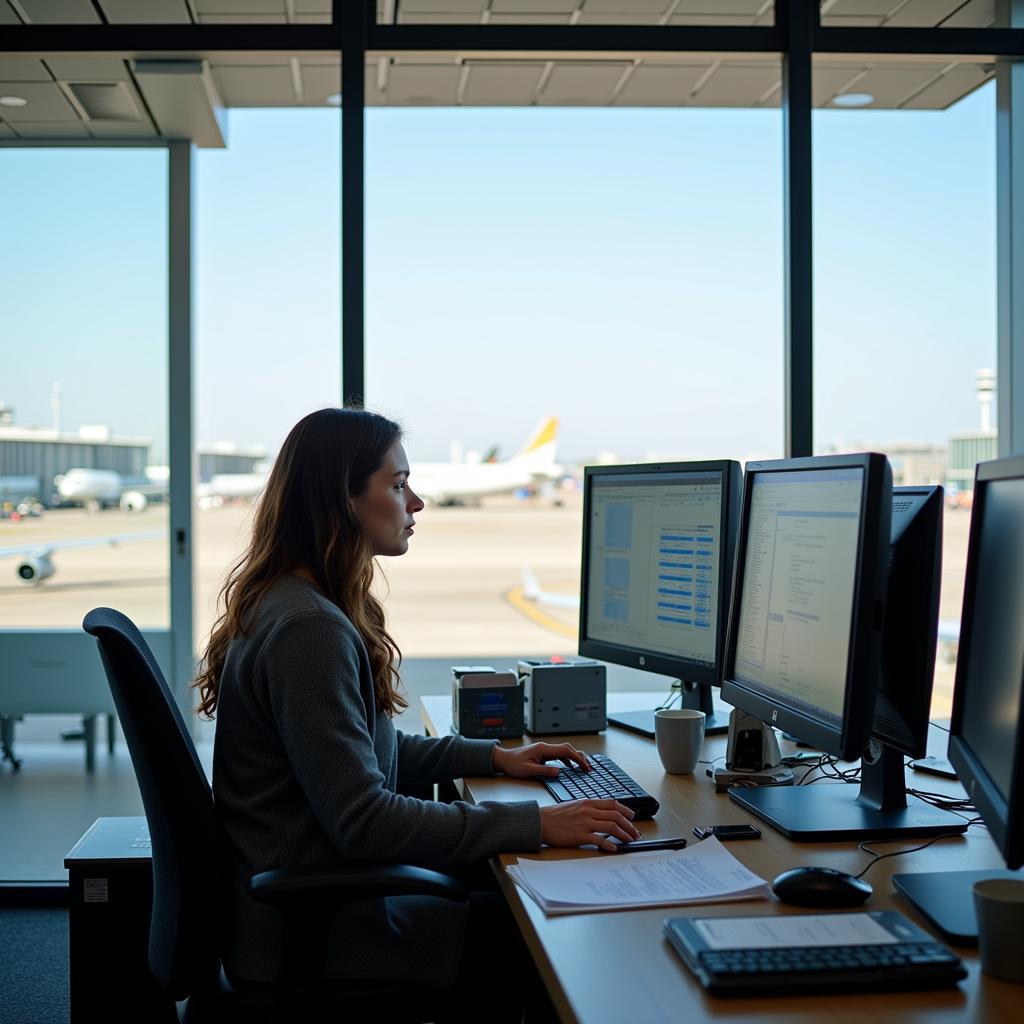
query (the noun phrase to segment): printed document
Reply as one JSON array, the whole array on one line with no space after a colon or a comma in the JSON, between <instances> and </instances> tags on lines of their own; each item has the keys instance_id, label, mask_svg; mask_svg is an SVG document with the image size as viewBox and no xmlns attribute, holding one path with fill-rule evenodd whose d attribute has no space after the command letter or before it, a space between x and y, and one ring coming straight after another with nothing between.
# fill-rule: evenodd
<instances>
[{"instance_id":1,"label":"printed document","mask_svg":"<svg viewBox=\"0 0 1024 1024\"><path fill-rule=\"evenodd\" d=\"M727 850L717 838L711 837L685 850L628 854L611 854L583 859L544 861L521 858L507 869L509 874L548 915L717 902L767 897L769 891L766 881L750 871Z\"/></svg>"}]
</instances>

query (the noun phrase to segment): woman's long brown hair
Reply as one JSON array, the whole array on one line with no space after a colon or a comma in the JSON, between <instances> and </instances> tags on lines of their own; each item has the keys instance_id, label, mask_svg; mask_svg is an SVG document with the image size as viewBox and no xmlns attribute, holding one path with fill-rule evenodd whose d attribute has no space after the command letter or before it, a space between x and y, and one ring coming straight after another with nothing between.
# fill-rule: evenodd
<instances>
[{"instance_id":1,"label":"woman's long brown hair","mask_svg":"<svg viewBox=\"0 0 1024 1024\"><path fill-rule=\"evenodd\" d=\"M386 418L364 410L328 408L307 415L292 428L277 457L256 509L250 544L230 571L219 595L218 608L222 608L212 630L194 685L200 693L199 714L214 718L218 700L219 683L231 639L245 633L262 598L279 577L303 568L311 572L320 591L346 614L363 638L369 655L378 710L394 716L408 705L398 690L401 652L385 627L384 608L370 592L374 574L373 549L354 512L350 499L364 492L371 475L380 468L388 451L401 439L401 427Z\"/></svg>"}]
</instances>

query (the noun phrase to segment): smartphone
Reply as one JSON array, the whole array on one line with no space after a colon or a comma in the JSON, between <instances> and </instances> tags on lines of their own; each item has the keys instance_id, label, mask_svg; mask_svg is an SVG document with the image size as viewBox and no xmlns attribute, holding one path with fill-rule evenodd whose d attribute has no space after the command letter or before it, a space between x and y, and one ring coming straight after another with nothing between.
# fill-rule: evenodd
<instances>
[{"instance_id":1,"label":"smartphone","mask_svg":"<svg viewBox=\"0 0 1024 1024\"><path fill-rule=\"evenodd\" d=\"M732 824L734 825L695 826L693 832L701 840L713 835L721 841L761 839L761 831L753 825L747 824Z\"/></svg>"},{"instance_id":2,"label":"smartphone","mask_svg":"<svg viewBox=\"0 0 1024 1024\"><path fill-rule=\"evenodd\" d=\"M663 850L677 850L685 848L687 841L684 837L644 840L637 840L626 843L618 842L614 853L645 852Z\"/></svg>"}]
</instances>

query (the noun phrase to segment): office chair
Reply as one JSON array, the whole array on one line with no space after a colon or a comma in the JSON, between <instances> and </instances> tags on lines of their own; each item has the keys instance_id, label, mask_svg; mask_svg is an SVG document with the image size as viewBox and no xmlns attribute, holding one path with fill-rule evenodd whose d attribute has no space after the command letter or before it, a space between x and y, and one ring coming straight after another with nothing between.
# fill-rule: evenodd
<instances>
[{"instance_id":1,"label":"office chair","mask_svg":"<svg viewBox=\"0 0 1024 1024\"><path fill-rule=\"evenodd\" d=\"M142 795L152 843L153 896L148 955L151 973L170 1000L176 1001L185 1024L205 1022L311 1020L330 1012L332 1020L428 1021L445 1017L454 1006L451 993L389 982L323 982L321 973L332 917L339 908L361 900L402 895L429 895L460 902L469 897L463 884L446 875L413 866L340 863L275 869L257 874L248 882L251 898L279 910L284 924L284 954L276 984L242 987L229 981L219 963L218 941L222 911L217 898L224 885L221 832L215 815L212 791L189 734L160 669L137 627L122 612L98 607L86 615L82 627L95 637Z\"/></svg>"}]
</instances>

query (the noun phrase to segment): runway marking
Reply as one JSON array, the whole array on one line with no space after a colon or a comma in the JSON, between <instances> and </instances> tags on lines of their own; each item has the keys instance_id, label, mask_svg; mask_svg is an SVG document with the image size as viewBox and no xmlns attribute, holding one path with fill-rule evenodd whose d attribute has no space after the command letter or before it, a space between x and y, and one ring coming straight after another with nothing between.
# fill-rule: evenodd
<instances>
[{"instance_id":1,"label":"runway marking","mask_svg":"<svg viewBox=\"0 0 1024 1024\"><path fill-rule=\"evenodd\" d=\"M563 637L575 640L578 638L578 629L569 626L544 612L534 603L527 600L524 595L522 585L511 588L503 594L503 599L514 609L543 628Z\"/></svg>"}]
</instances>

